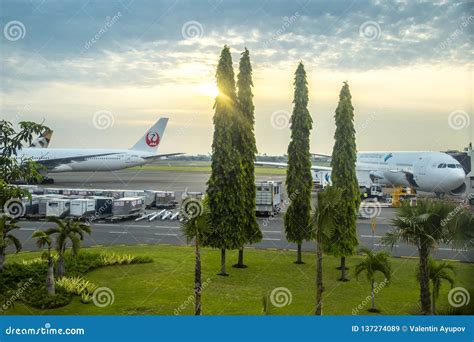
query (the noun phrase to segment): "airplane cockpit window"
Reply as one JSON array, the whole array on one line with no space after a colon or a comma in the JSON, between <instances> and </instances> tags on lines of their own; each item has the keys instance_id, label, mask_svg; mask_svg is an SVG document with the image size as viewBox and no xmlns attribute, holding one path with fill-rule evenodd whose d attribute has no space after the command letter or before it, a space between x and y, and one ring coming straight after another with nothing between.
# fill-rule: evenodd
<instances>
[{"instance_id":1,"label":"airplane cockpit window","mask_svg":"<svg viewBox=\"0 0 474 342\"><path fill-rule=\"evenodd\" d=\"M438 168L446 168L446 164L444 163L442 163L438 165Z\"/></svg>"},{"instance_id":2,"label":"airplane cockpit window","mask_svg":"<svg viewBox=\"0 0 474 342\"><path fill-rule=\"evenodd\" d=\"M455 168L455 164L448 164L448 168Z\"/></svg>"},{"instance_id":3,"label":"airplane cockpit window","mask_svg":"<svg viewBox=\"0 0 474 342\"><path fill-rule=\"evenodd\" d=\"M456 164L456 168L462 168L461 164Z\"/></svg>"}]
</instances>

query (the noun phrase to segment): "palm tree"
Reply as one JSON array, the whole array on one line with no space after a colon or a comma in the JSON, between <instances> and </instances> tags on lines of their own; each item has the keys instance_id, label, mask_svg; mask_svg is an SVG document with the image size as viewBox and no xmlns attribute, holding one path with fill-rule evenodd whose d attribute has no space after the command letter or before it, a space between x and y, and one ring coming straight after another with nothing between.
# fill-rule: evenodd
<instances>
[{"instance_id":1,"label":"palm tree","mask_svg":"<svg viewBox=\"0 0 474 342\"><path fill-rule=\"evenodd\" d=\"M198 205L190 206L185 216L186 218L182 225L182 231L188 240L188 242L194 240L195 252L195 262L194 283L195 315L201 315L202 310L201 301L202 284L201 275L201 246L207 236L209 229L209 209L207 201L205 200Z\"/></svg>"},{"instance_id":2,"label":"palm tree","mask_svg":"<svg viewBox=\"0 0 474 342\"><path fill-rule=\"evenodd\" d=\"M416 206L411 206L408 201L403 203L401 207L397 209L397 217L391 221L396 229L387 233L382 239L382 244L394 246L399 240L417 247L419 258L419 265L418 278L420 285L420 295L421 309L422 313L428 315L431 311L431 304L429 282L429 266L428 262L431 251L440 243L450 243L453 238L456 231L457 220L452 218L455 211L454 205L436 200L423 199L418 201Z\"/></svg>"},{"instance_id":3,"label":"palm tree","mask_svg":"<svg viewBox=\"0 0 474 342\"><path fill-rule=\"evenodd\" d=\"M361 273L365 272L368 280L371 284L371 309L368 310L371 312L378 312L375 306L375 276L377 272L383 274L385 278L384 282L390 281L392 272L388 253L384 252L379 252L374 254L370 249L366 248L361 248L359 251L366 255L366 258L358 264L355 268L355 274L357 279Z\"/></svg>"},{"instance_id":4,"label":"palm tree","mask_svg":"<svg viewBox=\"0 0 474 342\"><path fill-rule=\"evenodd\" d=\"M323 285L323 273L322 266L324 245L329 243L335 229L334 214L338 209L338 205L341 199L341 191L333 187L327 187L324 192L319 192L317 196L317 201L313 218L317 248L317 266L316 275L317 273L316 282L316 308L315 315L322 315L322 294L324 290Z\"/></svg>"},{"instance_id":5,"label":"palm tree","mask_svg":"<svg viewBox=\"0 0 474 342\"><path fill-rule=\"evenodd\" d=\"M53 259L51 253L51 248L52 242L50 236L41 230L36 230L32 235L32 237L37 239L36 242L37 245L40 249L47 245L48 249L48 258L47 256L48 264L48 269L46 279L46 290L49 295L54 295L55 293L54 265Z\"/></svg>"},{"instance_id":6,"label":"palm tree","mask_svg":"<svg viewBox=\"0 0 474 342\"><path fill-rule=\"evenodd\" d=\"M85 233L91 234L91 227L81 222L72 220L65 220L55 217L49 217L48 221L56 224L56 227L45 230L46 235L51 235L56 234L56 248L58 253L57 274L60 278L65 275L64 257L68 241L71 241L72 247L72 253L75 257L79 251L81 242L83 239Z\"/></svg>"},{"instance_id":7,"label":"palm tree","mask_svg":"<svg viewBox=\"0 0 474 342\"><path fill-rule=\"evenodd\" d=\"M450 283L452 289L454 285L454 279L455 271L454 266L444 261L438 262L430 258L428 263L429 267L429 277L431 281L432 285L432 293L431 297L432 301L431 306L431 313L434 315L436 311L436 300L439 296L439 292L442 284L442 281L445 280Z\"/></svg>"},{"instance_id":8,"label":"palm tree","mask_svg":"<svg viewBox=\"0 0 474 342\"><path fill-rule=\"evenodd\" d=\"M15 247L17 253L22 250L22 245L18 238L12 235L12 231L19 228L16 220L8 216L5 215L0 217L0 271L2 271L4 267L5 256L7 247L11 245Z\"/></svg>"}]
</instances>

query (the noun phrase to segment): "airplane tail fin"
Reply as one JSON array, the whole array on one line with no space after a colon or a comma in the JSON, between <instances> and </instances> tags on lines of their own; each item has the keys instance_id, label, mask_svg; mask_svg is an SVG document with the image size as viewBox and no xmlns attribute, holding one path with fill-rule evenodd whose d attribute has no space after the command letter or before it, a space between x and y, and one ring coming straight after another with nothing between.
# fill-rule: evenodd
<instances>
[{"instance_id":1,"label":"airplane tail fin","mask_svg":"<svg viewBox=\"0 0 474 342\"><path fill-rule=\"evenodd\" d=\"M136 143L131 149L134 150L147 152L151 153L155 153L160 143L163 138L164 132L169 118L160 118L144 135L143 137L139 139Z\"/></svg>"},{"instance_id":2,"label":"airplane tail fin","mask_svg":"<svg viewBox=\"0 0 474 342\"><path fill-rule=\"evenodd\" d=\"M34 140L32 141L30 146L28 147L35 148L47 148L49 145L53 133L54 132L48 129L46 130Z\"/></svg>"}]
</instances>

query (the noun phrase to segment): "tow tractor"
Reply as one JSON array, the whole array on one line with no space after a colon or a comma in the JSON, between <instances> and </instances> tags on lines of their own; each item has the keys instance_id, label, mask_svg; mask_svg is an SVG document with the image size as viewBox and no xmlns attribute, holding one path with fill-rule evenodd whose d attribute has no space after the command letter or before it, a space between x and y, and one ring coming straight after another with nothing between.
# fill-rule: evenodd
<instances>
[{"instance_id":1,"label":"tow tractor","mask_svg":"<svg viewBox=\"0 0 474 342\"><path fill-rule=\"evenodd\" d=\"M379 201L384 198L384 194L382 190L382 186L380 184L376 183L372 183L369 188L365 187L360 187L361 194L361 198L362 200L369 199L375 199Z\"/></svg>"}]
</instances>

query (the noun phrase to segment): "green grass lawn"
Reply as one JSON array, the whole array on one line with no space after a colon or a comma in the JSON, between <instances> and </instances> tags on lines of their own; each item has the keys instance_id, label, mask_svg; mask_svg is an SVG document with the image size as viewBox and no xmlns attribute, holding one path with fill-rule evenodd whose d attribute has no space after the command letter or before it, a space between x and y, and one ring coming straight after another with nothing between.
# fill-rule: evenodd
<instances>
[{"instance_id":1,"label":"green grass lawn","mask_svg":"<svg viewBox=\"0 0 474 342\"><path fill-rule=\"evenodd\" d=\"M177 164L160 164L146 165L132 168L132 169L152 171L160 171L183 172L193 172L210 173L211 169L210 165L204 165L201 163L196 163L192 162L191 165ZM286 175L286 169L277 168L269 167L258 167L258 165L255 169L256 174L277 175Z\"/></svg>"},{"instance_id":2,"label":"green grass lawn","mask_svg":"<svg viewBox=\"0 0 474 342\"><path fill-rule=\"evenodd\" d=\"M82 249L82 254L90 251L149 256L153 258L153 263L122 266L112 266L100 268L87 273L85 277L99 286L109 287L114 292L115 300L112 305L102 308L97 307L93 304L82 304L76 296L70 305L60 308L47 310L32 309L21 303L16 303L14 308L7 311L6 314L67 315L173 315L178 308L180 314L188 315L193 313L193 304L189 300L193 294L194 248L163 245L156 246L120 246L105 248ZM294 265L295 252L285 251L246 249L246 257L247 269L236 269L229 266L236 261L236 251L228 252L229 277L217 276L219 266L219 250L204 249L202 254L203 272L203 282L208 282L202 297L204 315L262 315L262 296L278 287L286 287L292 294L291 304L280 308L272 307L270 313L274 315L313 315L315 298L315 255L311 253L304 253L305 265ZM376 298L376 303L382 314L402 315L416 313L419 290L415 275L418 260L391 258L394 273L391 284L380 290ZM369 284L363 276L358 281L351 276L351 281L344 283L337 281L339 273L335 268L340 260L332 257L324 257L324 279L326 290L324 296L324 314L335 315L351 315L354 308L363 302L370 292ZM467 288L472 292L473 264L453 262L457 272L456 285ZM440 310L447 310L449 306L447 299L449 285L443 284L437 305ZM39 253L21 253L16 255L7 255L7 262L38 257ZM357 255L348 259L349 275L353 271L355 264L363 258ZM370 302L358 313L366 316Z\"/></svg>"}]
</instances>

